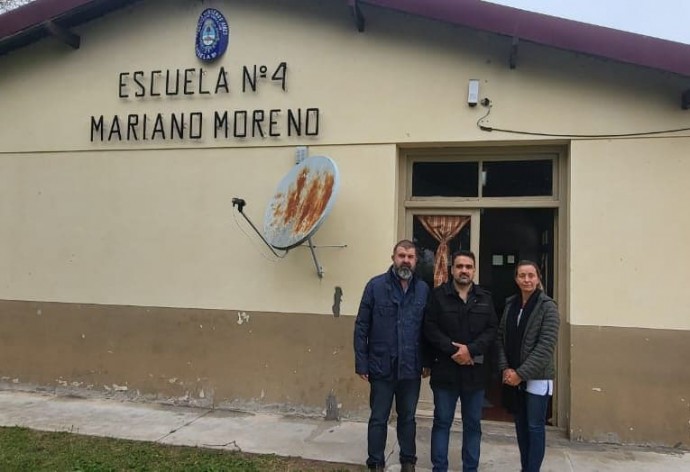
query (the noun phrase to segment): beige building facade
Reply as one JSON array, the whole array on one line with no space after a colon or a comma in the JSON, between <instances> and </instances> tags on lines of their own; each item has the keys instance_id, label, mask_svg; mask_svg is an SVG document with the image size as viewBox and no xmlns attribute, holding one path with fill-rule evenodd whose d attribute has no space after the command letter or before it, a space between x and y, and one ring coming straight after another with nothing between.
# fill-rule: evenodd
<instances>
[{"instance_id":1,"label":"beige building facade","mask_svg":"<svg viewBox=\"0 0 690 472\"><path fill-rule=\"evenodd\" d=\"M552 423L576 440L690 446L690 320L683 300L690 260L690 214L682 208L690 193L690 112L679 105L690 76L526 42L511 56L514 43L505 36L354 2L367 22L363 33L357 31L347 2L169 1L146 0L120 8L69 28L81 38L78 50L47 37L0 55L0 330L0 374L5 385L239 408L265 408L321 414L331 395L343 416L366 417L369 388L353 373L352 328L366 280L388 268L392 245L400 238L428 239L417 222L422 215L463 216L469 222L457 243L479 254L479 281L497 294L510 288L510 266L520 257L537 258L547 271L548 288L559 303L562 319ZM246 199L245 214L261 228L265 209L282 177L295 165L297 147L306 145L308 154L329 156L338 166L341 187L332 210L314 238L324 275L318 278L309 248L299 247L275 258L230 203L233 196ZM230 26L228 52L210 64L195 57L194 40L199 15L208 7L221 11ZM439 182L456 172L467 177L469 192L447 190ZM478 80L480 104L468 105L468 83ZM539 175L536 184L524 176Z\"/></svg>"}]
</instances>

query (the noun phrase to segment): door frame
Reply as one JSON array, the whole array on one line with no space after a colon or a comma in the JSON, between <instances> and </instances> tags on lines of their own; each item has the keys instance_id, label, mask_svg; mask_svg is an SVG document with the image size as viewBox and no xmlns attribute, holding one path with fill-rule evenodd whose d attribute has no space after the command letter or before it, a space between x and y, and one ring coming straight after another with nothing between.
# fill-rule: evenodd
<instances>
[{"instance_id":1,"label":"door frame","mask_svg":"<svg viewBox=\"0 0 690 472\"><path fill-rule=\"evenodd\" d=\"M447 145L435 147L398 146L398 197L397 234L400 239L412 237L412 219L415 214L467 214L475 211L479 213L476 226L472 218L471 249L479 258L479 227L482 208L554 208L553 248L554 296L558 303L561 319L558 344L556 348L556 387L553 399L553 418L554 426L568 431L570 404L570 380L569 373L570 355L569 302L568 298L569 275L567 270L569 259L568 216L569 186L569 160L568 156L569 142L554 142L546 145L530 143L521 144L509 143L495 143L483 145ZM553 159L552 174L553 191L551 196L525 197L416 197L411 196L413 162L446 162L479 161L488 160L536 160L545 158ZM481 170L478 174L478 184L481 189Z\"/></svg>"}]
</instances>

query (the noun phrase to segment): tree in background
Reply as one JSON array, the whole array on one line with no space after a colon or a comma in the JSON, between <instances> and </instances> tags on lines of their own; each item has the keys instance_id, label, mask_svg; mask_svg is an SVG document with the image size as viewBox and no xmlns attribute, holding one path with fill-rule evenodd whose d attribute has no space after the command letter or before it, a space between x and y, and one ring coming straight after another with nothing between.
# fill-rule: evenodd
<instances>
[{"instance_id":1,"label":"tree in background","mask_svg":"<svg viewBox=\"0 0 690 472\"><path fill-rule=\"evenodd\" d=\"M0 14L1 14L32 2L34 0L0 0Z\"/></svg>"}]
</instances>

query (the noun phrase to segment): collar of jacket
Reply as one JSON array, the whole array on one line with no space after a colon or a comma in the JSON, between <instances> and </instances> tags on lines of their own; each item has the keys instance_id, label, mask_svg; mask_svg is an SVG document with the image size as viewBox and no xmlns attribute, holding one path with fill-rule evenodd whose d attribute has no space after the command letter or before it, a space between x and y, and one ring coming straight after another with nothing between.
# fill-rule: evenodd
<instances>
[{"instance_id":1,"label":"collar of jacket","mask_svg":"<svg viewBox=\"0 0 690 472\"><path fill-rule=\"evenodd\" d=\"M537 304L539 304L546 300L553 300L550 296L545 293L542 289L540 293L539 292L538 300ZM506 298L505 306L507 307L517 298L521 296L522 295L518 292Z\"/></svg>"},{"instance_id":2,"label":"collar of jacket","mask_svg":"<svg viewBox=\"0 0 690 472\"><path fill-rule=\"evenodd\" d=\"M442 286L445 294L449 296L458 296L458 293L454 286L452 278ZM478 285L473 282L470 290L468 300L472 295L479 296L488 293Z\"/></svg>"}]
</instances>

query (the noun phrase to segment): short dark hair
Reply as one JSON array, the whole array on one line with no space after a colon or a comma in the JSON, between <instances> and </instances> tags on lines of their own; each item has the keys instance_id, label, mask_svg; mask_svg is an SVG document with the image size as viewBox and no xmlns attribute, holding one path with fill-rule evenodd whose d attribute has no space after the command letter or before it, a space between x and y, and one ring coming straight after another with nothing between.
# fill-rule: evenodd
<instances>
[{"instance_id":1,"label":"short dark hair","mask_svg":"<svg viewBox=\"0 0 690 472\"><path fill-rule=\"evenodd\" d=\"M451 257L451 265L454 265L454 263L457 257L461 257L461 256L470 258L473 262L474 265L476 265L476 260L475 255L472 251L468 250L464 250L462 249L454 252Z\"/></svg>"},{"instance_id":2,"label":"short dark hair","mask_svg":"<svg viewBox=\"0 0 690 472\"><path fill-rule=\"evenodd\" d=\"M417 248L414 242L411 241L406 239L403 239L396 243L396 244L393 249L393 254L396 254L395 253L399 247L401 247L405 249L414 249L415 251L415 255L417 252Z\"/></svg>"}]
</instances>

